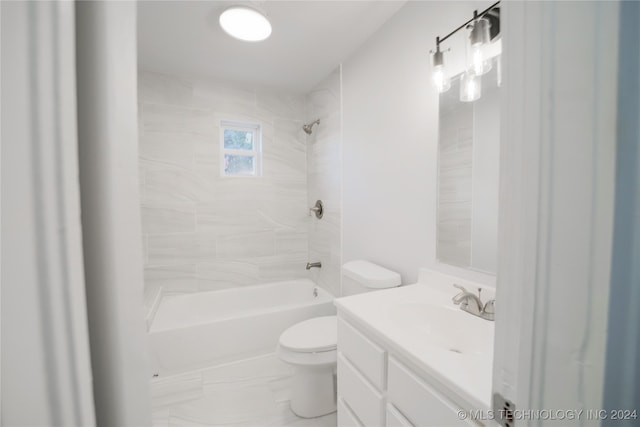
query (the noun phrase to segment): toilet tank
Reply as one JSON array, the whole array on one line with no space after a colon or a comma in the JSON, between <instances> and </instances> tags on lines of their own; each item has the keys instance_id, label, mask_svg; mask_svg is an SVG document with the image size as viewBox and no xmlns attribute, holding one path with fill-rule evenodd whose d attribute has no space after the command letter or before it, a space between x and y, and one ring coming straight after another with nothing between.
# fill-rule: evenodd
<instances>
[{"instance_id":1,"label":"toilet tank","mask_svg":"<svg viewBox=\"0 0 640 427\"><path fill-rule=\"evenodd\" d=\"M343 287L342 292L343 296L347 296L382 289L396 287L401 284L401 278L399 273L392 271L370 262L362 260L356 260L345 263L342 268L343 282Z\"/></svg>"}]
</instances>

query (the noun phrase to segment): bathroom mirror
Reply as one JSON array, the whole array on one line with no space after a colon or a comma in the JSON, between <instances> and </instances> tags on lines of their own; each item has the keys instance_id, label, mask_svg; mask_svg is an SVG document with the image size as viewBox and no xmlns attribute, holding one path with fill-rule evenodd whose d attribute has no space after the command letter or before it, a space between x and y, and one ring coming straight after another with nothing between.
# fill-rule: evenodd
<instances>
[{"instance_id":1,"label":"bathroom mirror","mask_svg":"<svg viewBox=\"0 0 640 427\"><path fill-rule=\"evenodd\" d=\"M497 247L500 111L497 58L493 58L492 70L481 76L481 97L473 102L460 102L460 75L451 78L451 89L440 95L439 106L438 185L437 198L437 257L440 262L478 271L495 274L496 269Z\"/></svg>"}]
</instances>

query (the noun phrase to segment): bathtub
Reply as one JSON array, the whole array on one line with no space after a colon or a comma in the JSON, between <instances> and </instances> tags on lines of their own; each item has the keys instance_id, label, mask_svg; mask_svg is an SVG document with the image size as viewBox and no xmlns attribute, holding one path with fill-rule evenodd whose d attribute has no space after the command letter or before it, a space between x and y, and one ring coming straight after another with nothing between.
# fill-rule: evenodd
<instances>
[{"instance_id":1,"label":"bathtub","mask_svg":"<svg viewBox=\"0 0 640 427\"><path fill-rule=\"evenodd\" d=\"M224 290L165 296L161 300L149 330L149 341L154 375L163 376L270 353L275 350L280 334L290 326L308 318L336 314L332 296L309 279L293 280L248 286Z\"/></svg>"}]
</instances>

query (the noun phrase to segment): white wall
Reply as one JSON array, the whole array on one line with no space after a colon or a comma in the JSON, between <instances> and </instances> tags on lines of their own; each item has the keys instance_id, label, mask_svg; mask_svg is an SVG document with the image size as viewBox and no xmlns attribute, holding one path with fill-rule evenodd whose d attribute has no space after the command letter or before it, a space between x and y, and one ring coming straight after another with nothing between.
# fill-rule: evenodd
<instances>
[{"instance_id":1,"label":"white wall","mask_svg":"<svg viewBox=\"0 0 640 427\"><path fill-rule=\"evenodd\" d=\"M435 36L446 34L470 17L474 10L489 6L489 2L409 2L343 65L343 189L344 193L343 246L344 261L363 258L400 272L404 283L416 282L419 267L429 267L489 284L493 283L494 277L436 263L435 248L436 178L438 127L438 95L431 86L429 50L435 47ZM452 51L460 51L458 39L452 41Z\"/></svg>"},{"instance_id":2,"label":"white wall","mask_svg":"<svg viewBox=\"0 0 640 427\"><path fill-rule=\"evenodd\" d=\"M341 164L342 135L341 86L341 71L339 67L322 82L315 87L306 97L306 123L319 119L322 123L313 127L313 133L306 138L307 146L308 206L313 206L318 199L323 200L324 214L322 220L311 216L309 224L309 261L322 261L322 269L311 269L311 278L322 287L328 290L336 296L340 296L342 254L341 249L341 219L342 214L341 185L342 181Z\"/></svg>"},{"instance_id":3,"label":"white wall","mask_svg":"<svg viewBox=\"0 0 640 427\"><path fill-rule=\"evenodd\" d=\"M148 310L153 307L160 289L165 293L207 291L308 276L304 268L307 261L308 241L307 167L307 145L302 127L305 107L305 96L280 93L268 93L218 82L190 79L142 70L139 74L139 161L142 214L142 230L145 247L145 299ZM220 169L220 120L243 121L260 124L262 133L262 175L258 177L222 177Z\"/></svg>"}]
</instances>

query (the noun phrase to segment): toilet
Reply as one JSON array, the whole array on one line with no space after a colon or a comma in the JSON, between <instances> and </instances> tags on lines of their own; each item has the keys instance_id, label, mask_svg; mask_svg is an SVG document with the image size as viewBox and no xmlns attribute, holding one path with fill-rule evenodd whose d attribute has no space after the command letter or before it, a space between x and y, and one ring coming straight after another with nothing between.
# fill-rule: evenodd
<instances>
[{"instance_id":1,"label":"toilet","mask_svg":"<svg viewBox=\"0 0 640 427\"><path fill-rule=\"evenodd\" d=\"M305 418L319 417L336 411L336 377L337 345L337 316L324 316L305 320L290 327L281 334L277 350L279 357L285 362L294 366L294 372L290 403L291 409L296 415ZM399 286L401 281L399 274L367 261L358 260L345 263L342 269L343 284L342 289L343 296L351 295Z\"/></svg>"}]
</instances>

